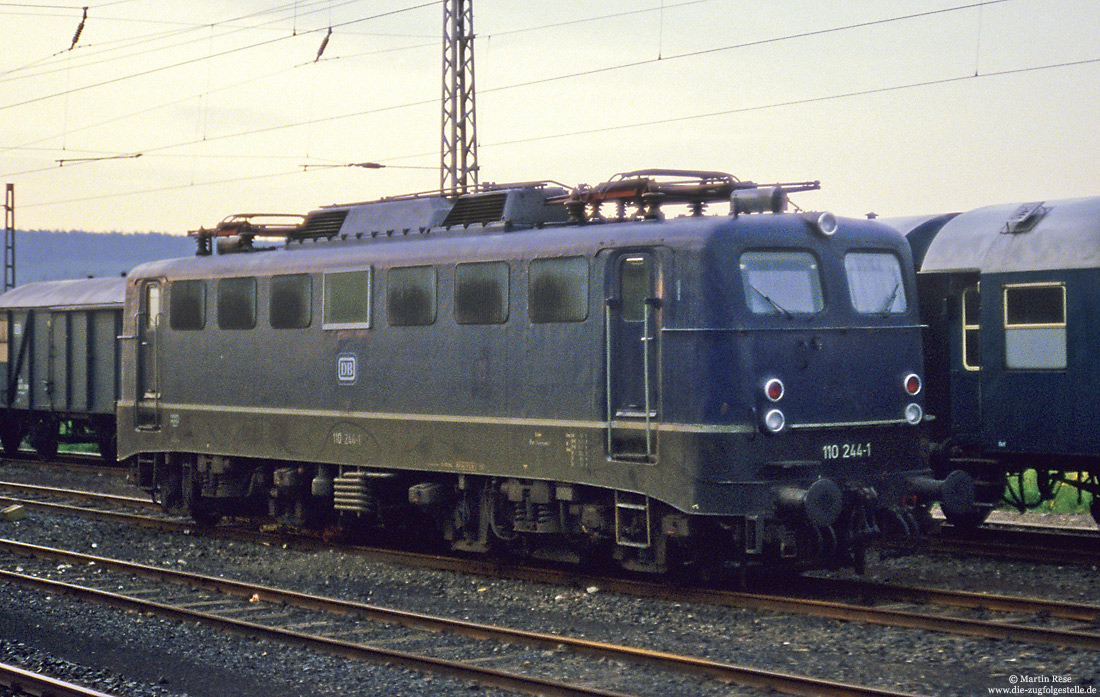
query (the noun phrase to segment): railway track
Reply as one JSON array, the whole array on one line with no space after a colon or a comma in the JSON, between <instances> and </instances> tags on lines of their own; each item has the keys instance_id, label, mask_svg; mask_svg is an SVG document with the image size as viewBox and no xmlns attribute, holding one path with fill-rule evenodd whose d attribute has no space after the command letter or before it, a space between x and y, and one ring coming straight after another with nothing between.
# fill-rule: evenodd
<instances>
[{"instance_id":1,"label":"railway track","mask_svg":"<svg viewBox=\"0 0 1100 697\"><path fill-rule=\"evenodd\" d=\"M345 552L363 555L380 561L567 586L597 586L606 591L676 602L697 602L752 610L797 614L837 620L1029 643L1047 644L1100 651L1100 606L1049 600L815 577L786 579L788 593L780 595L733 591L728 589L677 586L658 581L586 575L575 568L514 566L483 559L468 559L372 548L340 547ZM57 513L87 515L119 522L171 530L193 530L193 524L187 520L79 508L56 503L22 500L24 504ZM224 526L205 530L205 534L278 544L289 539L283 536L266 535L255 530ZM145 500L108 496L102 500L114 505L130 505L142 508L153 505ZM26 490L40 495L63 496L67 491L32 486ZM315 539L292 538L293 543L314 549L328 547ZM86 498L98 498L88 492L75 492Z\"/></svg>"},{"instance_id":2,"label":"railway track","mask_svg":"<svg viewBox=\"0 0 1100 697\"><path fill-rule=\"evenodd\" d=\"M226 630L357 659L378 661L472 681L487 686L530 694L610 697L621 693L593 686L621 682L623 666L651 666L683 674L690 684L705 679L796 695L848 697L900 697L901 692L740 666L689 656L576 638L480 624L325 597L4 540L0 547L9 557L0 573L0 579L140 612L187 621L197 621ZM582 674L584 679L568 683L545 676ZM659 676L651 680L660 690L669 687ZM517 666L506 671L486 664ZM35 569L32 560L45 560ZM415 646L415 651L393 648Z\"/></svg>"},{"instance_id":3,"label":"railway track","mask_svg":"<svg viewBox=\"0 0 1100 697\"><path fill-rule=\"evenodd\" d=\"M37 697L113 697L109 694L28 671L18 667L0 663L0 686L8 689L14 695L29 695Z\"/></svg>"},{"instance_id":4,"label":"railway track","mask_svg":"<svg viewBox=\"0 0 1100 697\"><path fill-rule=\"evenodd\" d=\"M98 452L88 451L73 451L59 452L55 457L48 461L44 461L41 456L32 450L20 450L14 453L7 453L3 455L3 461L38 467L98 474L110 474L116 476L125 476L128 470L125 466L117 462L108 462L103 459Z\"/></svg>"},{"instance_id":5,"label":"railway track","mask_svg":"<svg viewBox=\"0 0 1100 697\"><path fill-rule=\"evenodd\" d=\"M987 523L974 530L960 530L948 524L944 524L939 535L926 537L922 542L924 549L931 552L978 555L1012 561L1064 564L1100 564L1100 531L1087 529L1052 528L1045 526L998 523Z\"/></svg>"}]
</instances>

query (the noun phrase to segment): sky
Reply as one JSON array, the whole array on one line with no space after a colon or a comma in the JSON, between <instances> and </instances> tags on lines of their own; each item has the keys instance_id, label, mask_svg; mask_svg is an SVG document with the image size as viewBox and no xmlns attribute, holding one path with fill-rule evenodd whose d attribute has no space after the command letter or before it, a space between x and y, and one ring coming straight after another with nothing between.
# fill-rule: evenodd
<instances>
[{"instance_id":1,"label":"sky","mask_svg":"<svg viewBox=\"0 0 1100 697\"><path fill-rule=\"evenodd\" d=\"M554 180L571 186L603 182L615 173L654 167L725 171L759 183L820 179L822 190L793 196L800 208L845 214L895 216L963 210L989 204L1100 195L1100 4L1092 0L1012 0L899 2L895 0L624 0L580 1L473 0L480 182ZM324 205L439 189L443 4L413 0L109 0L69 5L63 0L0 3L0 183L14 183L16 228L186 232L238 213L303 213ZM348 167L361 162L380 163L383 169Z\"/></svg>"}]
</instances>

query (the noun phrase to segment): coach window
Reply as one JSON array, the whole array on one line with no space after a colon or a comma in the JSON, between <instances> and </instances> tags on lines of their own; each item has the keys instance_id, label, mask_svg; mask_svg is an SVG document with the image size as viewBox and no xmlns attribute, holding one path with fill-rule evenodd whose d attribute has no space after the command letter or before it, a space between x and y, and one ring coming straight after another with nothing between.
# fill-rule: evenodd
<instances>
[{"instance_id":1,"label":"coach window","mask_svg":"<svg viewBox=\"0 0 1100 697\"><path fill-rule=\"evenodd\" d=\"M255 327L256 321L256 279L251 277L221 279L218 283L217 292L217 320L219 329L238 330L251 329Z\"/></svg>"},{"instance_id":2,"label":"coach window","mask_svg":"<svg viewBox=\"0 0 1100 697\"><path fill-rule=\"evenodd\" d=\"M201 280L188 280L186 281L173 281L169 287L169 323L172 330L202 330L205 325L205 306L206 302L205 281Z\"/></svg>"},{"instance_id":3,"label":"coach window","mask_svg":"<svg viewBox=\"0 0 1100 697\"><path fill-rule=\"evenodd\" d=\"M1063 369L1067 367L1066 334L1066 301L1064 284L1025 284L1004 286L1005 361L1007 368L1028 370Z\"/></svg>"},{"instance_id":4,"label":"coach window","mask_svg":"<svg viewBox=\"0 0 1100 697\"><path fill-rule=\"evenodd\" d=\"M858 313L879 315L900 314L906 312L907 308L906 292L899 258L891 252L878 252L862 251L846 253L844 262L850 295L853 307Z\"/></svg>"},{"instance_id":5,"label":"coach window","mask_svg":"<svg viewBox=\"0 0 1100 697\"><path fill-rule=\"evenodd\" d=\"M372 289L372 270L368 269L324 273L324 316L323 325L325 329L344 329L367 328L371 327Z\"/></svg>"},{"instance_id":6,"label":"coach window","mask_svg":"<svg viewBox=\"0 0 1100 697\"><path fill-rule=\"evenodd\" d=\"M306 274L272 276L270 283L270 325L277 329L302 328L309 327L311 322L312 278Z\"/></svg>"},{"instance_id":7,"label":"coach window","mask_svg":"<svg viewBox=\"0 0 1100 697\"><path fill-rule=\"evenodd\" d=\"M437 275L434 267L428 266L391 268L387 273L387 295L386 300L388 320L392 326L421 326L433 324L436 319Z\"/></svg>"},{"instance_id":8,"label":"coach window","mask_svg":"<svg viewBox=\"0 0 1100 697\"><path fill-rule=\"evenodd\" d=\"M742 254L740 264L743 287L747 305L753 314L814 314L822 311L824 307L819 267L816 258L808 252L785 250L769 251L749 251Z\"/></svg>"},{"instance_id":9,"label":"coach window","mask_svg":"<svg viewBox=\"0 0 1100 697\"><path fill-rule=\"evenodd\" d=\"M509 300L510 288L509 267L506 262L460 263L455 269L454 313L458 324L500 324L507 321L509 314Z\"/></svg>"},{"instance_id":10,"label":"coach window","mask_svg":"<svg viewBox=\"0 0 1100 697\"><path fill-rule=\"evenodd\" d=\"M964 290L961 301L962 313L961 313L963 356L963 367L967 370L977 371L981 368L980 321L980 295L979 286L975 285Z\"/></svg>"},{"instance_id":11,"label":"coach window","mask_svg":"<svg viewBox=\"0 0 1100 697\"><path fill-rule=\"evenodd\" d=\"M588 315L589 270L587 259L583 257L534 259L530 262L528 282L528 303L530 322L535 323L572 322L584 321Z\"/></svg>"}]
</instances>

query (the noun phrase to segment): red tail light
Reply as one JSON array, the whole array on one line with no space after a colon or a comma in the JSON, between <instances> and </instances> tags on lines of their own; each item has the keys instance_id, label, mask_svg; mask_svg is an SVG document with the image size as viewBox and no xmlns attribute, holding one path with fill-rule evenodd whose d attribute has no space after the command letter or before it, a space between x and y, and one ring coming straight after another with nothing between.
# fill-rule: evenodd
<instances>
[{"instance_id":1,"label":"red tail light","mask_svg":"<svg viewBox=\"0 0 1100 697\"><path fill-rule=\"evenodd\" d=\"M772 378L766 383L764 388L765 396L772 402L777 402L783 397L785 390L782 381L776 378Z\"/></svg>"},{"instance_id":2,"label":"red tail light","mask_svg":"<svg viewBox=\"0 0 1100 697\"><path fill-rule=\"evenodd\" d=\"M922 390L922 382L919 376L915 374L909 374L904 381L904 390L910 395L915 396Z\"/></svg>"}]
</instances>

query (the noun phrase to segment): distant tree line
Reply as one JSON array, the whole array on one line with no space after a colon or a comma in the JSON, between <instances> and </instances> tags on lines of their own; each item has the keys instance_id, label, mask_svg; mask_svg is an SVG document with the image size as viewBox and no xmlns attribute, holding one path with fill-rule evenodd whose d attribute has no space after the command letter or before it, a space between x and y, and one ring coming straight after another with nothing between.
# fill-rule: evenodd
<instances>
[{"instance_id":1,"label":"distant tree line","mask_svg":"<svg viewBox=\"0 0 1100 697\"><path fill-rule=\"evenodd\" d=\"M185 236L162 233L92 233L80 231L16 230L15 267L17 284L39 281L125 275L137 265L148 261L194 255L195 240Z\"/></svg>"}]
</instances>

